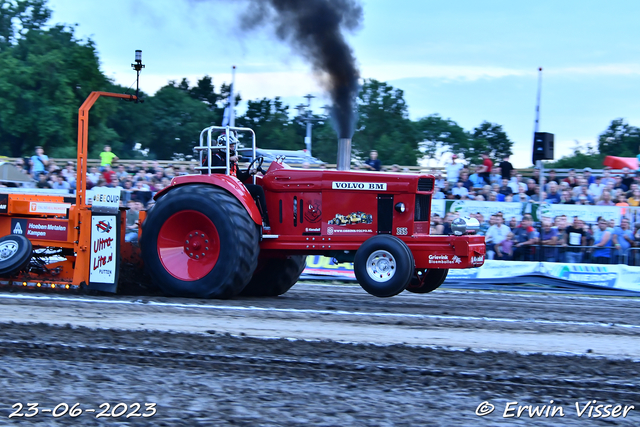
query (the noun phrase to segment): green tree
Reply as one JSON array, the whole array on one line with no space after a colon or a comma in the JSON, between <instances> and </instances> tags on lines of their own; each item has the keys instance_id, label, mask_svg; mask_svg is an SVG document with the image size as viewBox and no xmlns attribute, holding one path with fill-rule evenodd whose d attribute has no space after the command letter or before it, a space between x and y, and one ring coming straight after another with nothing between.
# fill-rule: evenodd
<instances>
[{"instance_id":1,"label":"green tree","mask_svg":"<svg viewBox=\"0 0 640 427\"><path fill-rule=\"evenodd\" d=\"M439 152L469 145L470 135L454 121L450 119L442 119L438 114L433 114L417 121L416 125L421 134L422 140L419 144L419 148L424 157L429 158L434 158Z\"/></svg>"},{"instance_id":2,"label":"green tree","mask_svg":"<svg viewBox=\"0 0 640 427\"><path fill-rule=\"evenodd\" d=\"M564 156L558 160L551 162L544 162L545 168L570 168L579 169L589 167L596 169L602 168L603 162L605 156L597 151L590 143L585 146L582 146L578 144L574 149L574 152L568 156Z\"/></svg>"},{"instance_id":3,"label":"green tree","mask_svg":"<svg viewBox=\"0 0 640 427\"><path fill-rule=\"evenodd\" d=\"M90 40L84 43L76 39L72 29L58 25L46 30L40 29L50 14L43 1L32 1L4 2L15 5L14 15L11 19L12 27L8 30L3 23L3 38L6 42L0 50L0 138L0 150L13 156L20 156L30 153L35 145L43 145L52 156L59 149L75 145L77 136L77 109L92 90L103 90L109 86L109 81L100 71L95 46ZM90 126L90 142L110 140L115 134L105 126L106 117L114 110L109 104L98 103L91 113Z\"/></svg>"},{"instance_id":4,"label":"green tree","mask_svg":"<svg viewBox=\"0 0 640 427\"><path fill-rule=\"evenodd\" d=\"M294 122L290 120L288 113L289 107L283 104L280 98L277 97L273 100L265 98L261 100L252 101L248 101L248 105L247 110L244 115L238 118L236 124L239 126L252 128L256 134L257 145L262 148L280 149L287 150L299 150L304 149L304 139L299 136L298 131ZM250 141L242 142L248 146Z\"/></svg>"},{"instance_id":5,"label":"green tree","mask_svg":"<svg viewBox=\"0 0 640 427\"><path fill-rule=\"evenodd\" d=\"M379 157L382 162L387 165L395 163L405 165L417 165L418 144L421 139L420 131L409 118L403 91L385 83L372 79L367 79L364 83L358 96L357 104L358 110L358 120L352 143L353 148L362 156L366 156L370 150L375 149L379 152Z\"/></svg>"},{"instance_id":6,"label":"green tree","mask_svg":"<svg viewBox=\"0 0 640 427\"><path fill-rule=\"evenodd\" d=\"M452 147L453 151L462 153L472 164L477 164L482 162L480 155L485 152L489 154L489 157L495 160L500 160L506 156L512 154L513 141L511 141L503 130L501 125L499 125L485 121L473 130L471 137L465 144L457 147Z\"/></svg>"},{"instance_id":7,"label":"green tree","mask_svg":"<svg viewBox=\"0 0 640 427\"><path fill-rule=\"evenodd\" d=\"M195 146L199 144L200 132L206 127L219 124L221 118L215 111L211 111L206 104L191 97L188 92L173 82L161 88L154 96L147 99L144 106L150 109L149 114L151 118L149 148L160 159L171 159L175 153L186 154L191 154Z\"/></svg>"},{"instance_id":8,"label":"green tree","mask_svg":"<svg viewBox=\"0 0 640 427\"><path fill-rule=\"evenodd\" d=\"M598 148L600 153L604 155L609 155L621 157L635 157L640 150L640 128L630 125L621 118L612 121L608 128L598 137Z\"/></svg>"}]
</instances>

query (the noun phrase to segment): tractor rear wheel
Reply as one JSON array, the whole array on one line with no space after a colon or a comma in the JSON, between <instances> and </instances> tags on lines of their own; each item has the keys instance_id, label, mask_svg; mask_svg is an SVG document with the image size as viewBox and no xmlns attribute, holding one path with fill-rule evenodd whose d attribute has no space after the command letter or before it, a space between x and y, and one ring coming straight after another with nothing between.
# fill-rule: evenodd
<instances>
[{"instance_id":1,"label":"tractor rear wheel","mask_svg":"<svg viewBox=\"0 0 640 427\"><path fill-rule=\"evenodd\" d=\"M278 296L287 292L298 280L303 271L306 266L306 255L297 255L284 258L267 258L259 260L258 266L252 279L242 292L241 295L246 296L256 296L263 297Z\"/></svg>"},{"instance_id":2,"label":"tractor rear wheel","mask_svg":"<svg viewBox=\"0 0 640 427\"><path fill-rule=\"evenodd\" d=\"M0 238L0 275L10 275L24 269L28 264L32 255L32 245L29 239L22 235L16 234L12 234Z\"/></svg>"},{"instance_id":3,"label":"tractor rear wheel","mask_svg":"<svg viewBox=\"0 0 640 427\"><path fill-rule=\"evenodd\" d=\"M375 296L382 297L390 297L401 293L408 285L414 273L415 265L413 256L406 244L395 236L385 235L377 235L365 241L356 252L354 263L354 270L357 280L364 290Z\"/></svg>"},{"instance_id":4,"label":"tractor rear wheel","mask_svg":"<svg viewBox=\"0 0 640 427\"><path fill-rule=\"evenodd\" d=\"M443 284L448 274L449 269L422 269L420 270L416 270L414 277L412 279L410 284L407 288L408 291L415 293L428 293L434 291Z\"/></svg>"},{"instance_id":5,"label":"tractor rear wheel","mask_svg":"<svg viewBox=\"0 0 640 427\"><path fill-rule=\"evenodd\" d=\"M238 295L250 280L257 265L259 250L259 233L256 225L240 202L225 190L212 186L194 184L182 186L170 191L157 201L142 225L141 251L144 263L151 277L165 294L172 296L227 299Z\"/></svg>"}]
</instances>

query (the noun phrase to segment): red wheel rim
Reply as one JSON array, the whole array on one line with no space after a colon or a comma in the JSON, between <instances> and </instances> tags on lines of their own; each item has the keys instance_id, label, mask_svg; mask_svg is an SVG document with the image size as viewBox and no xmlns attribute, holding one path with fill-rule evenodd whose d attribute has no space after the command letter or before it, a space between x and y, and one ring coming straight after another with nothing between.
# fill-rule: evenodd
<instances>
[{"instance_id":1,"label":"red wheel rim","mask_svg":"<svg viewBox=\"0 0 640 427\"><path fill-rule=\"evenodd\" d=\"M220 240L216 227L210 219L200 212L189 210L175 213L163 224L158 235L157 243L158 255L161 262L166 271L179 280L190 281L198 280L206 276L214 267L218 260L220 252Z\"/></svg>"}]
</instances>

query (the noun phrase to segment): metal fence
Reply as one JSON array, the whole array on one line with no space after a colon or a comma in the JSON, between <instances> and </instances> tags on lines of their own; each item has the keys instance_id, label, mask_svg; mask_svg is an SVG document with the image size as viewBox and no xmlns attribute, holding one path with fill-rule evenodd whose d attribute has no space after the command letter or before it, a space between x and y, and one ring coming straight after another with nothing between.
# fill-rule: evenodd
<instances>
[{"instance_id":1,"label":"metal fence","mask_svg":"<svg viewBox=\"0 0 640 427\"><path fill-rule=\"evenodd\" d=\"M615 264L623 264L632 266L636 266L640 265L640 247L632 247L626 250L621 250L611 246L602 247L596 246L543 245L534 244L530 245L522 246L518 248L514 247L511 255L507 254L501 257L493 254L493 259L498 260L532 261L549 262L572 263ZM495 253L492 247L488 247L488 252L490 251Z\"/></svg>"}]
</instances>

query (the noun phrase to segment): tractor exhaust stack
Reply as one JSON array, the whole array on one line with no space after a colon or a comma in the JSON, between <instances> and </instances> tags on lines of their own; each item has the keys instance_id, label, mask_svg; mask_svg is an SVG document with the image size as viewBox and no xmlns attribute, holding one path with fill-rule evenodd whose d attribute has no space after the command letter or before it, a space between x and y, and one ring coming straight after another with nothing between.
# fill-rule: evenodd
<instances>
[{"instance_id":1,"label":"tractor exhaust stack","mask_svg":"<svg viewBox=\"0 0 640 427\"><path fill-rule=\"evenodd\" d=\"M337 170L342 171L350 171L351 155L351 138L339 138L338 146L337 165Z\"/></svg>"}]
</instances>

